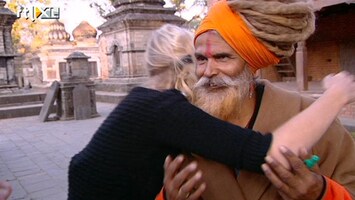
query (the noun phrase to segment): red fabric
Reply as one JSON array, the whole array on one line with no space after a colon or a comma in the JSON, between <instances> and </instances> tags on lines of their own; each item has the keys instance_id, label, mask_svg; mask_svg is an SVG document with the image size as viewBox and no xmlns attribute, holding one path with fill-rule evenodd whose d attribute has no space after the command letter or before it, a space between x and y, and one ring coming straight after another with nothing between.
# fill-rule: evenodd
<instances>
[{"instance_id":1,"label":"red fabric","mask_svg":"<svg viewBox=\"0 0 355 200\"><path fill-rule=\"evenodd\" d=\"M325 177L327 184L326 192L322 200L352 200L350 193L342 186L336 182L331 179L327 177Z\"/></svg>"},{"instance_id":2,"label":"red fabric","mask_svg":"<svg viewBox=\"0 0 355 200\"><path fill-rule=\"evenodd\" d=\"M162 189L158 195L156 196L155 200L164 200L164 192L163 187Z\"/></svg>"}]
</instances>

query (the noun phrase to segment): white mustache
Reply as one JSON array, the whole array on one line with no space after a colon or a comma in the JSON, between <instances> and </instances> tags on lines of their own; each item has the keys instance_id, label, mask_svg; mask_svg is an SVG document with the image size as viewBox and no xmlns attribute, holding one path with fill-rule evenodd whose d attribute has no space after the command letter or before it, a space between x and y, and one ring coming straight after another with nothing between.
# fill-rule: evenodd
<instances>
[{"instance_id":1,"label":"white mustache","mask_svg":"<svg viewBox=\"0 0 355 200\"><path fill-rule=\"evenodd\" d=\"M205 77L201 77L195 85L194 87L196 88L205 87L232 87L240 85L240 84L245 81L234 78L232 78L228 76L220 76L216 77L209 78Z\"/></svg>"}]
</instances>

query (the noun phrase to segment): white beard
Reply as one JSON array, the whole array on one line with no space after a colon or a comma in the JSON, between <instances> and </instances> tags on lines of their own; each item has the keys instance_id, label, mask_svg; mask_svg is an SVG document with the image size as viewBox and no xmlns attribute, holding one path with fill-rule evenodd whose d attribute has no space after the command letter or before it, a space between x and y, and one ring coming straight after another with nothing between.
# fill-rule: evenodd
<instances>
[{"instance_id":1,"label":"white beard","mask_svg":"<svg viewBox=\"0 0 355 200\"><path fill-rule=\"evenodd\" d=\"M236 77L230 77L223 75L210 78L202 77L196 84L193 90L194 94L194 104L206 112L213 116L223 120L227 121L231 119L240 119L240 111L242 107L244 100L249 97L250 91L250 86L253 81L253 74L245 67L241 74Z\"/></svg>"}]
</instances>

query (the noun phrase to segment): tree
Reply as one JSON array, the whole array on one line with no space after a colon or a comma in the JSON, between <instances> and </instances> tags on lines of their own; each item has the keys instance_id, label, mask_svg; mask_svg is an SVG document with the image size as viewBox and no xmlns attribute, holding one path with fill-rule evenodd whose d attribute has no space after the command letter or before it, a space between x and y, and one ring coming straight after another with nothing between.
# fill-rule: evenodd
<instances>
[{"instance_id":1,"label":"tree","mask_svg":"<svg viewBox=\"0 0 355 200\"><path fill-rule=\"evenodd\" d=\"M100 16L103 17L109 13L110 12L114 10L113 5L112 7L112 2L113 4L114 0L106 1L107 2L103 1L98 1L100 2L93 0L91 0L90 5L89 3L90 7L95 8Z\"/></svg>"},{"instance_id":2,"label":"tree","mask_svg":"<svg viewBox=\"0 0 355 200\"><path fill-rule=\"evenodd\" d=\"M18 51L18 53L25 53L31 51L35 51L47 41L48 28L49 22L47 21L43 21L39 20L33 21L29 19L23 17L19 17L13 25L12 33L12 37L14 46ZM16 14L20 6L25 7L29 7L33 5L37 4L45 6L50 4L52 2L49 0L9 0L7 3L8 8Z\"/></svg>"}]
</instances>

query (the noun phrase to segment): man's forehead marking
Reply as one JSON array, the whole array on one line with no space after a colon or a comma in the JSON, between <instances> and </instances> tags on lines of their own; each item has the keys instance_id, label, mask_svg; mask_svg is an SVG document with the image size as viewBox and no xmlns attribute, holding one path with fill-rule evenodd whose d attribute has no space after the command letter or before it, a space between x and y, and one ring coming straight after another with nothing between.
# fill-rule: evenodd
<instances>
[{"instance_id":1,"label":"man's forehead marking","mask_svg":"<svg viewBox=\"0 0 355 200\"><path fill-rule=\"evenodd\" d=\"M212 55L212 48L210 36L211 38L212 34L211 32L207 32L206 45L205 55L208 57L211 57Z\"/></svg>"}]
</instances>

